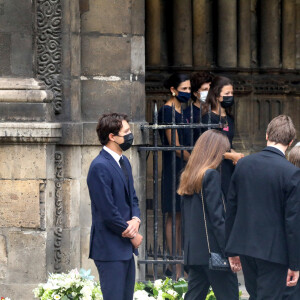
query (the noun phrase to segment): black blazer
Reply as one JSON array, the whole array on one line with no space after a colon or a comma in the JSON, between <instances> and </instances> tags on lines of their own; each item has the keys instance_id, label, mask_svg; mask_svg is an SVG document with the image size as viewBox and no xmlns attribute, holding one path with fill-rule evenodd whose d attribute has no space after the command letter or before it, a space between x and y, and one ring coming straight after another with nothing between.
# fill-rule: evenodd
<instances>
[{"instance_id":1,"label":"black blazer","mask_svg":"<svg viewBox=\"0 0 300 300\"><path fill-rule=\"evenodd\" d=\"M138 199L134 187L131 167L127 158L123 155L124 162L129 176L129 187L127 184L125 176L122 170L113 157L107 151L102 150L99 155L95 158L91 164L87 178L87 182L91 199L92 221L90 240L90 249L89 258L102 261L111 261L128 260L132 258L133 252L137 253L128 238L122 238L122 232L129 226L126 222L134 216L140 217L140 212L138 204Z\"/></svg>"},{"instance_id":2,"label":"black blazer","mask_svg":"<svg viewBox=\"0 0 300 300\"><path fill-rule=\"evenodd\" d=\"M227 197L226 230L227 245L226 250L228 253L244 255L286 265L293 270L299 270L300 264L300 170L289 162L286 159L281 151L273 147L267 147L262 151L239 160L232 178Z\"/></svg>"},{"instance_id":3,"label":"black blazer","mask_svg":"<svg viewBox=\"0 0 300 300\"><path fill-rule=\"evenodd\" d=\"M185 265L208 265L209 256L208 247L205 230L201 193L197 194L183 196L182 204L183 210L184 234L184 261ZM210 244L211 252L224 252L225 246L225 216L222 198L220 174L216 169L208 169L205 174L203 181L203 194L205 207L205 211L208 230L208 235Z\"/></svg>"}]
</instances>

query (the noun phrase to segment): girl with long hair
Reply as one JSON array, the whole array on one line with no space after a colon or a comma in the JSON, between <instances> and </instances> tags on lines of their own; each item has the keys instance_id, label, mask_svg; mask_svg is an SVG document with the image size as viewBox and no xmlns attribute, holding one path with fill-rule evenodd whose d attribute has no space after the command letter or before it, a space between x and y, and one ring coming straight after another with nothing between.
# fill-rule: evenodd
<instances>
[{"instance_id":1,"label":"girl with long hair","mask_svg":"<svg viewBox=\"0 0 300 300\"><path fill-rule=\"evenodd\" d=\"M178 194L183 196L182 203L184 231L184 263L189 269L189 278L188 291L184 299L204 300L211 285L217 300L238 300L239 297L237 276L231 270L225 271L218 271L209 269L208 264L210 251L224 254L225 250L225 211L226 207L221 188L221 178L218 169L223 159L224 154L230 151L230 144L226 135L219 131L213 129L202 134L197 141L185 168L181 176L178 190ZM234 271L239 271L240 267L235 265ZM207 240L209 238L209 247Z\"/></svg>"}]
</instances>

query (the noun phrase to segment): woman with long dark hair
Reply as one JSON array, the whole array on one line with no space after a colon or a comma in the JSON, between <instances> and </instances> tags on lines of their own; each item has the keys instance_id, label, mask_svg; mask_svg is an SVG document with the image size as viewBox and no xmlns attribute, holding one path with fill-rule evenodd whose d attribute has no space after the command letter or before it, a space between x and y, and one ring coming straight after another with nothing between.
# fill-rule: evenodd
<instances>
[{"instance_id":1,"label":"woman with long dark hair","mask_svg":"<svg viewBox=\"0 0 300 300\"><path fill-rule=\"evenodd\" d=\"M166 240L169 253L174 255L181 254L181 213L180 196L176 193L176 220L176 253L172 254L172 211L173 205L172 201L173 197L173 190L176 192L178 185L180 173L190 155L188 151L178 151L177 149L176 154L175 169L172 169L172 157L173 153L170 151L163 151L162 164L162 213L167 214L166 221ZM170 92L171 96L165 104L160 110L158 116L158 122L161 124L172 124L172 112L175 108L175 124L185 122L182 113L182 104L187 103L191 96L191 87L189 75L177 73L173 73L165 82L164 85ZM172 129L160 130L160 134L163 145L168 146L172 145ZM177 146L184 145L184 129L178 129L174 131L175 137L175 145ZM180 265L176 265L176 278L180 278ZM176 181L174 188L173 186L173 174L175 171ZM172 275L171 271L167 269L166 275L171 276ZM183 160L181 159L183 155Z\"/></svg>"},{"instance_id":2,"label":"woman with long dark hair","mask_svg":"<svg viewBox=\"0 0 300 300\"><path fill-rule=\"evenodd\" d=\"M224 154L224 160L221 167L221 173L222 189L226 200L227 193L229 186L231 176L234 170L234 166L240 158L244 157L243 153L238 153L234 150L232 145L235 131L235 124L233 115L232 110L234 103L233 89L233 85L230 79L226 77L221 76L217 76L212 80L208 94L206 100L203 106L202 116L202 123L208 124L210 118L211 124L217 124L222 123L222 128L218 129L228 137L231 146L231 150ZM202 132L204 132L208 129L203 127ZM209 114L209 107L211 107L211 114Z\"/></svg>"},{"instance_id":3,"label":"woman with long dark hair","mask_svg":"<svg viewBox=\"0 0 300 300\"><path fill-rule=\"evenodd\" d=\"M184 263L189 269L189 276L188 291L185 297L186 300L204 300L211 285L217 300L238 300L239 297L237 276L231 270L223 271L211 270L208 265L210 252L225 253L225 213L226 205L222 195L221 184L221 178L218 169L226 152L230 150L230 145L227 136L218 131L213 129L203 133L197 141L186 166L181 176L178 190L178 194L182 195L184 234ZM232 267L235 272L240 270L240 265L233 265Z\"/></svg>"}]
</instances>

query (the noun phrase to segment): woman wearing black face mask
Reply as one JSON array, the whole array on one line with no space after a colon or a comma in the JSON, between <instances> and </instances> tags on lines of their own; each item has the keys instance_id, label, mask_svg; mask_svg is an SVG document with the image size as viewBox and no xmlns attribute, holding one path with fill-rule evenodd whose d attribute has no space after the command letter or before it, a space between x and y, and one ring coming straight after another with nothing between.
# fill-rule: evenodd
<instances>
[{"instance_id":1,"label":"woman wearing black face mask","mask_svg":"<svg viewBox=\"0 0 300 300\"><path fill-rule=\"evenodd\" d=\"M172 170L172 151L163 151L162 180L162 212L167 214L166 223L166 240L169 253L172 254L172 190L172 178L175 171L176 175L176 185L174 190L177 190L180 175L181 171L190 155L188 151L183 151L183 162L181 159L181 151L176 151L176 163L175 170ZM175 107L175 120L176 124L185 122L182 113L182 104L188 102L191 96L191 86L189 76L185 74L174 73L170 78L165 81L164 86L171 92L171 97L159 111L158 118L158 122L161 124L168 123L168 124L172 123L172 107ZM181 254L181 216L180 197L176 192L176 253ZM163 145L167 146L172 145L172 138L171 129L160 130L160 136ZM176 146L184 145L184 130L182 129L175 130ZM180 264L176 268L176 277L180 277ZM166 274L168 277L172 275L171 270L167 269Z\"/></svg>"},{"instance_id":2,"label":"woman wearing black face mask","mask_svg":"<svg viewBox=\"0 0 300 300\"><path fill-rule=\"evenodd\" d=\"M232 83L229 78L224 77L220 76L216 76L211 83L210 87L205 104L203 106L202 119L202 123L208 124L209 118L208 110L211 105L211 124L219 124L220 120L223 125L223 127L219 129L225 134L226 134L230 142L231 147L231 151L224 154L224 159L221 165L221 171L222 187L223 193L226 198L227 191L229 187L230 179L234 169L234 165L236 164L238 160L244 156L242 153L238 153L234 151L232 147L232 143L234 136L234 119L232 113L232 107L234 104L233 87ZM201 130L203 132L207 130L207 127Z\"/></svg>"}]
</instances>

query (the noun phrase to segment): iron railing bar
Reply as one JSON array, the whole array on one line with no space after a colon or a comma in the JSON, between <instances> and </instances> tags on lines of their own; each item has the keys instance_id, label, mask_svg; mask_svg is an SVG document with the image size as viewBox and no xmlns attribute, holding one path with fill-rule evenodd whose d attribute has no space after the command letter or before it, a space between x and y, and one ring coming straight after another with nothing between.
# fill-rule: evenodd
<instances>
[{"instance_id":1,"label":"iron railing bar","mask_svg":"<svg viewBox=\"0 0 300 300\"><path fill-rule=\"evenodd\" d=\"M208 126L209 125L214 128L220 128L220 125L220 124L202 124L198 123L189 124L183 123L185 124L176 124L168 123L170 124L165 123L164 125L154 125L156 124L150 125L146 125L142 124L140 128L143 130L146 129L159 129L157 130L166 129L177 129L196 128L207 128ZM222 125L221 127L223 127L223 124L221 124Z\"/></svg>"},{"instance_id":2,"label":"iron railing bar","mask_svg":"<svg viewBox=\"0 0 300 300\"><path fill-rule=\"evenodd\" d=\"M193 113L193 104L191 104L190 111L190 123L192 126L194 122ZM194 130L190 130L190 145L193 145L194 135Z\"/></svg>"},{"instance_id":3,"label":"iron railing bar","mask_svg":"<svg viewBox=\"0 0 300 300\"><path fill-rule=\"evenodd\" d=\"M168 146L161 146L153 147L155 146L150 147L144 146L140 146L139 149L139 151L146 151L150 150L152 151L156 150L161 151L173 151L174 149L177 150L191 150L195 147L191 146L178 146L174 147Z\"/></svg>"},{"instance_id":4,"label":"iron railing bar","mask_svg":"<svg viewBox=\"0 0 300 300\"><path fill-rule=\"evenodd\" d=\"M138 260L138 264L164 264L164 265L168 264L173 265L173 267L177 264L183 264L184 262L184 260ZM177 274L173 274L173 276L175 275Z\"/></svg>"},{"instance_id":5,"label":"iron railing bar","mask_svg":"<svg viewBox=\"0 0 300 300\"><path fill-rule=\"evenodd\" d=\"M203 105L202 101L200 101L199 114L199 123L202 124L202 103Z\"/></svg>"},{"instance_id":6,"label":"iron railing bar","mask_svg":"<svg viewBox=\"0 0 300 300\"><path fill-rule=\"evenodd\" d=\"M167 257L166 246L166 230L165 225L166 227L166 222L165 213L163 213L163 254L162 256L164 260L167 260L168 256ZM163 265L163 273L165 273L166 269L166 265Z\"/></svg>"},{"instance_id":7,"label":"iron railing bar","mask_svg":"<svg viewBox=\"0 0 300 300\"><path fill-rule=\"evenodd\" d=\"M211 129L212 128L211 119L211 105L209 105L208 116L208 124L207 125L208 129Z\"/></svg>"},{"instance_id":8,"label":"iron railing bar","mask_svg":"<svg viewBox=\"0 0 300 300\"><path fill-rule=\"evenodd\" d=\"M176 130L173 126L172 130L171 141L171 145L173 146L172 157L172 164L171 162L172 168L171 167L172 173L172 250L170 249L168 250L173 252L172 253L172 257L175 257L176 253L176 150L174 150L174 147L176 147ZM173 104L172 109L172 122L174 126L176 124L175 119L175 107ZM177 266L173 265L172 270L172 277L175 281L176 277L176 267Z\"/></svg>"},{"instance_id":9,"label":"iron railing bar","mask_svg":"<svg viewBox=\"0 0 300 300\"><path fill-rule=\"evenodd\" d=\"M153 150L153 174L154 178L153 182L154 200L154 220L153 224L154 228L153 227L154 233L154 240L153 244L154 250L154 257L155 261L157 259L157 255L158 225L158 172L158 154L157 150ZM156 148L158 144L158 131L154 128L153 133L154 147ZM155 103L154 114L154 123L158 125L158 116L157 103ZM157 278L157 265L154 265L154 280L158 279Z\"/></svg>"},{"instance_id":10,"label":"iron railing bar","mask_svg":"<svg viewBox=\"0 0 300 300\"><path fill-rule=\"evenodd\" d=\"M180 170L183 170L184 162L184 151L186 150L179 150L181 151L180 160ZM182 244L183 240L182 227L181 225L180 227L180 250L181 252L179 254L183 253L182 251L183 251L182 247L183 243ZM181 106L181 118L182 124L184 121L183 117L183 112L182 105ZM181 139L179 140L183 141L183 130L181 130L180 133ZM183 268L181 265L181 275L183 275ZM180 196L180 205L181 207L182 197L182 196ZM180 222L182 226L182 219L181 217Z\"/></svg>"},{"instance_id":11,"label":"iron railing bar","mask_svg":"<svg viewBox=\"0 0 300 300\"><path fill-rule=\"evenodd\" d=\"M148 255L147 253L148 257L153 257L154 254L152 253L152 249L151 249L147 251ZM173 260L173 256L169 255L165 255L166 260ZM183 256L181 255L178 256L178 255L174 258L177 259L183 259ZM158 254L157 256L158 258L162 258L164 257L163 254Z\"/></svg>"}]
</instances>

